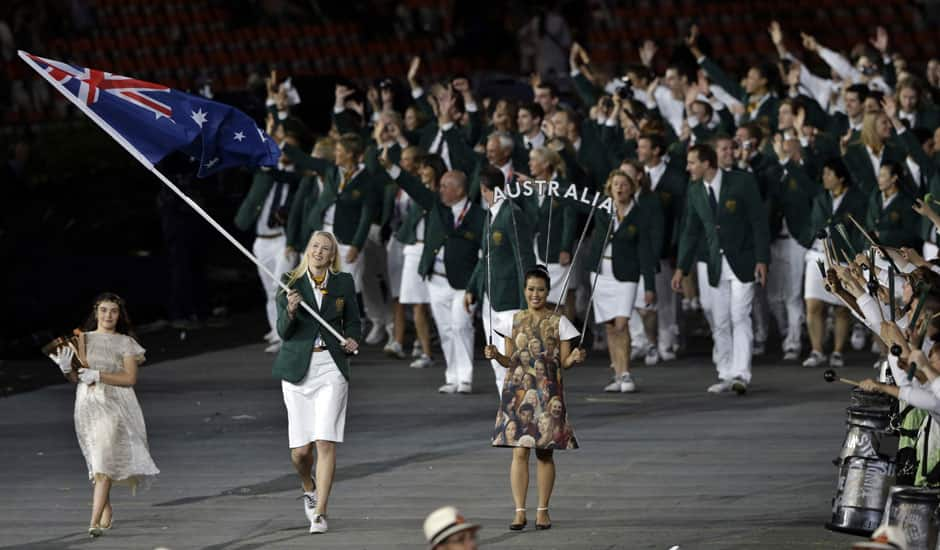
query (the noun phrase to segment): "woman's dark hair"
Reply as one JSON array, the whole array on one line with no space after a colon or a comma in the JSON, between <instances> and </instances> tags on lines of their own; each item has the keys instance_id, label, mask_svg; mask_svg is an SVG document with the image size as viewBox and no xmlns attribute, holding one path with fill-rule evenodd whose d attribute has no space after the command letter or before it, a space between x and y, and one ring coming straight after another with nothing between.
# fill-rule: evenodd
<instances>
[{"instance_id":1,"label":"woman's dark hair","mask_svg":"<svg viewBox=\"0 0 940 550\"><path fill-rule=\"evenodd\" d=\"M111 302L117 304L119 311L119 315L115 330L118 333L127 335L136 338L132 324L127 310L125 301L119 295L109 292L103 292L96 297L93 304L92 312L86 320L83 326L83 330L88 331L92 331L97 329L98 323L96 315L98 306L104 302Z\"/></svg>"},{"instance_id":2,"label":"woman's dark hair","mask_svg":"<svg viewBox=\"0 0 940 550\"><path fill-rule=\"evenodd\" d=\"M897 184L901 188L901 183L904 177L904 171L901 165L894 161L885 161L881 164L880 168L887 168L892 176L899 178Z\"/></svg>"},{"instance_id":3,"label":"woman's dark hair","mask_svg":"<svg viewBox=\"0 0 940 550\"><path fill-rule=\"evenodd\" d=\"M842 180L844 186L849 187L853 185L853 181L851 177L850 173L842 159L838 157L834 157L827 160L823 164L823 168L829 168L838 178Z\"/></svg>"},{"instance_id":4,"label":"woman's dark hair","mask_svg":"<svg viewBox=\"0 0 940 550\"><path fill-rule=\"evenodd\" d=\"M546 286L546 290L551 290L551 283L549 274L546 267L540 264L539 264L525 273L524 281L527 281L531 278L538 278L544 281Z\"/></svg>"},{"instance_id":5,"label":"woman's dark hair","mask_svg":"<svg viewBox=\"0 0 940 550\"><path fill-rule=\"evenodd\" d=\"M417 166L425 166L430 168L434 171L436 183L439 183L442 176L447 170L446 165L439 154L427 154L420 156L416 161Z\"/></svg>"}]
</instances>

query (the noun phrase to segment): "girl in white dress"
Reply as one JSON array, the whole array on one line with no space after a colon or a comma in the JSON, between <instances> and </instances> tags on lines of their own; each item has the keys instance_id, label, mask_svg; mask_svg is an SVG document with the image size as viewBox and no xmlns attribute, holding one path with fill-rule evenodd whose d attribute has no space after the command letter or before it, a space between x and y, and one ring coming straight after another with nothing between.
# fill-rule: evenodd
<instances>
[{"instance_id":1,"label":"girl in white dress","mask_svg":"<svg viewBox=\"0 0 940 550\"><path fill-rule=\"evenodd\" d=\"M76 435L87 465L89 478L94 485L92 514L88 532L94 538L111 528L113 516L109 490L114 483L129 485L134 493L139 484L147 485L159 471L150 456L144 419L133 388L137 378L138 365L143 362L145 350L135 341L124 301L116 294L104 293L95 300L93 312L87 321L77 347L61 347L53 358L69 381L77 384L74 414ZM83 366L77 373L72 369L72 359L77 354Z\"/></svg>"}]
</instances>

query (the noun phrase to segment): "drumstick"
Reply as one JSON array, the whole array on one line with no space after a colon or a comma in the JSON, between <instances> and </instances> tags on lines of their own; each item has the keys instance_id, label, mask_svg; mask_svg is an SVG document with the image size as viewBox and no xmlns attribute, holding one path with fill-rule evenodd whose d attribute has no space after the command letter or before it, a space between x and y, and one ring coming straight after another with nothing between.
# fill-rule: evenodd
<instances>
[{"instance_id":1,"label":"drumstick","mask_svg":"<svg viewBox=\"0 0 940 550\"><path fill-rule=\"evenodd\" d=\"M860 386L859 382L849 379L837 377L835 371L831 369L829 369L824 372L824 377L825 381L830 383L836 381L837 381L854 386Z\"/></svg>"},{"instance_id":2,"label":"drumstick","mask_svg":"<svg viewBox=\"0 0 940 550\"><path fill-rule=\"evenodd\" d=\"M839 223L835 224L835 228L838 233L842 237L846 244L852 257L856 257L857 253L854 247L848 237L847 233L843 224Z\"/></svg>"}]
</instances>

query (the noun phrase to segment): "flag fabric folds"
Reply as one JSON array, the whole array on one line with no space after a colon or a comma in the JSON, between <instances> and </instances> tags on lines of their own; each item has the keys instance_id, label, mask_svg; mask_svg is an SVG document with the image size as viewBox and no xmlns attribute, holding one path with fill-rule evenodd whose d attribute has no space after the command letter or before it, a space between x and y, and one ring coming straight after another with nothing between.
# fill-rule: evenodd
<instances>
[{"instance_id":1,"label":"flag fabric folds","mask_svg":"<svg viewBox=\"0 0 940 550\"><path fill-rule=\"evenodd\" d=\"M44 77L115 139L131 148L153 165L174 151L181 151L199 161L198 177L205 177L226 168L238 166L275 166L280 155L279 146L248 115L228 105L169 88L165 86L107 72L73 65L20 51L19 56Z\"/></svg>"}]
</instances>

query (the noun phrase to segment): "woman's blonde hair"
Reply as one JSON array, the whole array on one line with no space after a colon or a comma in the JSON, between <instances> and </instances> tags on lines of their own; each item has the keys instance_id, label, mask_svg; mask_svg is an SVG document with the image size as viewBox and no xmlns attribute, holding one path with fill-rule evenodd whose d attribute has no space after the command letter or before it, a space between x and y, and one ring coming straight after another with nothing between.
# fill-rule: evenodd
<instances>
[{"instance_id":1,"label":"woman's blonde hair","mask_svg":"<svg viewBox=\"0 0 940 550\"><path fill-rule=\"evenodd\" d=\"M632 178L625 171L618 169L610 171L604 186L604 192L606 196L611 197L611 188L614 178L620 176L624 177L630 184L635 194L637 186L636 179Z\"/></svg>"},{"instance_id":2,"label":"woman's blonde hair","mask_svg":"<svg viewBox=\"0 0 940 550\"><path fill-rule=\"evenodd\" d=\"M536 155L542 160L548 163L555 172L560 176L564 177L566 174L566 168L565 163L560 154L546 147L538 147L531 151L530 155Z\"/></svg>"},{"instance_id":3,"label":"woman's blonde hair","mask_svg":"<svg viewBox=\"0 0 940 550\"><path fill-rule=\"evenodd\" d=\"M333 233L326 231L315 231L308 241L307 246L302 253L297 267L288 273L288 279L286 286L290 287L307 272L309 265L307 254L307 250L314 238L321 236L330 240L332 244L333 256L329 269L331 273L336 273L340 271L340 263L338 246L338 242Z\"/></svg>"},{"instance_id":4,"label":"woman's blonde hair","mask_svg":"<svg viewBox=\"0 0 940 550\"><path fill-rule=\"evenodd\" d=\"M876 153L880 152L883 146L883 140L878 133L877 126L878 121L881 116L887 116L879 112L877 113L866 113L863 118L862 127L860 133L860 139L862 143L870 148Z\"/></svg>"}]
</instances>

